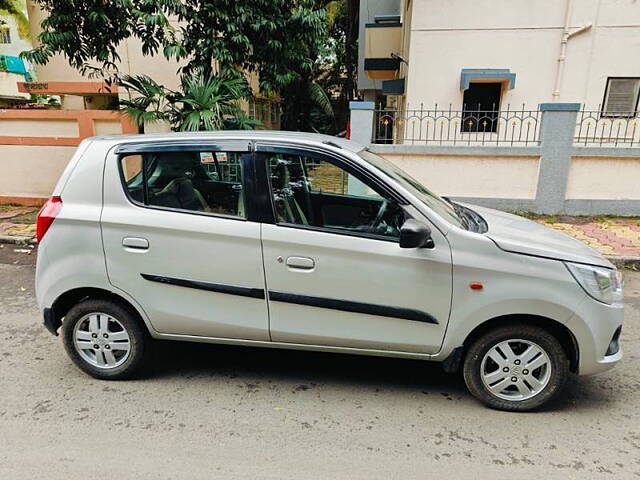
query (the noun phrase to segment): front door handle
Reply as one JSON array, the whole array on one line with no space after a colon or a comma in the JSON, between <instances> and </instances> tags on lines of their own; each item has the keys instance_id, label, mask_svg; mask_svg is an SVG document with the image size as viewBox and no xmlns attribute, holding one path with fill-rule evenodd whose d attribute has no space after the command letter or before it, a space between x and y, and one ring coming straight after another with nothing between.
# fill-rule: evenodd
<instances>
[{"instance_id":1,"label":"front door handle","mask_svg":"<svg viewBox=\"0 0 640 480\"><path fill-rule=\"evenodd\" d=\"M134 237L125 237L122 241L122 247L140 250L147 250L149 247L149 242L146 238Z\"/></svg>"},{"instance_id":2,"label":"front door handle","mask_svg":"<svg viewBox=\"0 0 640 480\"><path fill-rule=\"evenodd\" d=\"M307 270L312 270L315 266L315 262L312 258L304 257L299 257L293 256L287 258L286 263L287 266L294 269Z\"/></svg>"}]
</instances>

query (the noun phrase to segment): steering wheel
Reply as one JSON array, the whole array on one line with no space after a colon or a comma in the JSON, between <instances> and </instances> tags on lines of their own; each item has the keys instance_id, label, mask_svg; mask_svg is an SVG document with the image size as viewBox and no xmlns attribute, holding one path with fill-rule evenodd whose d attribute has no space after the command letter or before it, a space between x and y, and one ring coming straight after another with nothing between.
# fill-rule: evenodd
<instances>
[{"instance_id":1,"label":"steering wheel","mask_svg":"<svg viewBox=\"0 0 640 480\"><path fill-rule=\"evenodd\" d=\"M373 221L369 226L370 233L375 233L376 229L382 221L387 211L389 203L385 198L381 203L380 207Z\"/></svg>"}]
</instances>

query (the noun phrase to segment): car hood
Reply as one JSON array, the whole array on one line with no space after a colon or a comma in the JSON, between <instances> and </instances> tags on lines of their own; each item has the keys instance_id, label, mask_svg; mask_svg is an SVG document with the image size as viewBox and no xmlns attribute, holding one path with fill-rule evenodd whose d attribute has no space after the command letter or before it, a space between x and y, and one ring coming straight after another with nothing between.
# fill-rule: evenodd
<instances>
[{"instance_id":1,"label":"car hood","mask_svg":"<svg viewBox=\"0 0 640 480\"><path fill-rule=\"evenodd\" d=\"M488 225L488 231L484 234L494 241L500 249L509 252L536 256L613 268L612 264L599 252L580 241L556 230L519 216L487 208L473 205L464 205L482 216Z\"/></svg>"}]
</instances>

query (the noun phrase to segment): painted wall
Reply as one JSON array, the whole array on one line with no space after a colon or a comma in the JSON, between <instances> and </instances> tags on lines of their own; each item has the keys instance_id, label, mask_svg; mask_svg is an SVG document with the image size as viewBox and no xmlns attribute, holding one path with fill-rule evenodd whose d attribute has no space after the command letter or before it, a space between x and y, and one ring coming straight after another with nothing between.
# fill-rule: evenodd
<instances>
[{"instance_id":1,"label":"painted wall","mask_svg":"<svg viewBox=\"0 0 640 480\"><path fill-rule=\"evenodd\" d=\"M405 170L435 193L445 196L480 199L495 199L498 206L501 199L520 200L533 200L536 196L539 166L539 156L508 155L508 148L503 155L455 154L407 154L380 152L378 153ZM580 155L572 157L567 184L566 199L585 202L606 201L634 202L640 200L640 190L637 185L640 174L640 156L596 156ZM456 147L458 151L463 151L465 147Z\"/></svg>"},{"instance_id":2,"label":"painted wall","mask_svg":"<svg viewBox=\"0 0 640 480\"><path fill-rule=\"evenodd\" d=\"M73 119L48 119L44 118L40 119L5 119L0 116L0 129L2 136L0 139L0 144L5 136L18 137L30 137L34 136L34 132L46 132L45 135L49 137L68 137L70 138L79 136L79 130L77 121Z\"/></svg>"},{"instance_id":3,"label":"painted wall","mask_svg":"<svg viewBox=\"0 0 640 480\"><path fill-rule=\"evenodd\" d=\"M510 156L456 155L407 155L381 154L400 167L435 193L445 196L526 199L535 199L536 193L539 161L539 157Z\"/></svg>"},{"instance_id":4,"label":"painted wall","mask_svg":"<svg viewBox=\"0 0 640 480\"><path fill-rule=\"evenodd\" d=\"M50 196L56 182L75 150L82 140L91 136L124 133L134 133L136 129L129 119L111 111L87 110L78 111L56 110L11 109L0 111L0 203L40 204L42 199Z\"/></svg>"},{"instance_id":5,"label":"painted wall","mask_svg":"<svg viewBox=\"0 0 640 480\"><path fill-rule=\"evenodd\" d=\"M17 82L21 82L25 80L23 75L9 72L0 71L0 96L15 97L21 97L28 98L29 94L25 94L18 91Z\"/></svg>"},{"instance_id":6,"label":"painted wall","mask_svg":"<svg viewBox=\"0 0 640 480\"><path fill-rule=\"evenodd\" d=\"M532 109L539 103L552 100L567 0L494 0L490 2L473 0L411 0L410 42L406 100L410 108L423 103L431 108L436 101L442 107L451 103L454 109L461 108L463 93L460 89L460 73L463 68L506 68L516 73L516 84L514 90L503 90L502 106L509 104L520 107L524 103ZM640 76L640 62L633 60L640 57L640 3L636 0L574 0L570 24L572 30L591 22L594 26L568 40L564 73L561 85L559 101L584 103L595 109L602 102L607 76Z\"/></svg>"},{"instance_id":7,"label":"painted wall","mask_svg":"<svg viewBox=\"0 0 640 480\"><path fill-rule=\"evenodd\" d=\"M35 146L13 145L0 145L0 188L0 199L14 197L49 197L57 181L75 150L76 146Z\"/></svg>"},{"instance_id":8,"label":"painted wall","mask_svg":"<svg viewBox=\"0 0 640 480\"><path fill-rule=\"evenodd\" d=\"M622 157L573 157L571 163L568 177L566 199L621 200L640 200L640 162L638 158Z\"/></svg>"}]
</instances>

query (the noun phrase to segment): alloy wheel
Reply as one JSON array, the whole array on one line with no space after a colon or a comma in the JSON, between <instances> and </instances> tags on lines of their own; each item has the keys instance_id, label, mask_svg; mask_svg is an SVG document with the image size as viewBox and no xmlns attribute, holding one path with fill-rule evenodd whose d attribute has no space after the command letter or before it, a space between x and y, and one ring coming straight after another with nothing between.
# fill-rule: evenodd
<instances>
[{"instance_id":1,"label":"alloy wheel","mask_svg":"<svg viewBox=\"0 0 640 480\"><path fill-rule=\"evenodd\" d=\"M103 369L111 369L122 365L129 356L131 348L131 339L123 324L114 317L102 312L94 312L86 315L77 322L73 332L73 343L81 358L93 366Z\"/></svg>"},{"instance_id":2,"label":"alloy wheel","mask_svg":"<svg viewBox=\"0 0 640 480\"><path fill-rule=\"evenodd\" d=\"M540 393L547 385L551 377L551 361L549 355L538 345L531 341L520 339L510 339L499 343L490 348L484 356L481 365L481 378L484 385L491 394L501 399L513 401L522 401L530 399Z\"/></svg>"}]
</instances>

